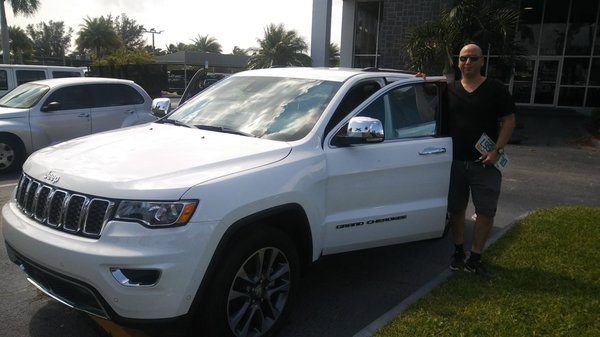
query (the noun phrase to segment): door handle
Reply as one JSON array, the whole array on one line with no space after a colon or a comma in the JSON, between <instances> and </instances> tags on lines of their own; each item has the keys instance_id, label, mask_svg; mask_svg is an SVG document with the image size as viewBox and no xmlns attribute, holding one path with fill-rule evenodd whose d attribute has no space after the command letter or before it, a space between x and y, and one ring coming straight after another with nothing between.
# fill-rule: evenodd
<instances>
[{"instance_id":1,"label":"door handle","mask_svg":"<svg viewBox=\"0 0 600 337\"><path fill-rule=\"evenodd\" d=\"M91 115L84 113L82 113L77 116L79 117L88 117Z\"/></svg>"},{"instance_id":2,"label":"door handle","mask_svg":"<svg viewBox=\"0 0 600 337\"><path fill-rule=\"evenodd\" d=\"M446 153L446 148L429 147L419 152L419 155L429 155Z\"/></svg>"},{"instance_id":3,"label":"door handle","mask_svg":"<svg viewBox=\"0 0 600 337\"><path fill-rule=\"evenodd\" d=\"M125 110L124 113L127 114L132 114L135 112L132 110Z\"/></svg>"}]
</instances>

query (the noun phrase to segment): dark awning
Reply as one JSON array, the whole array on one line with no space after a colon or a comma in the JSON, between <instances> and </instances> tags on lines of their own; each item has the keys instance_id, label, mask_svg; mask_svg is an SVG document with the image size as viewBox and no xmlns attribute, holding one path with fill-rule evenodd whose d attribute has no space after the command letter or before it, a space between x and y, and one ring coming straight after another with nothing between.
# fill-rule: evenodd
<instances>
[{"instance_id":1,"label":"dark awning","mask_svg":"<svg viewBox=\"0 0 600 337\"><path fill-rule=\"evenodd\" d=\"M178 52L154 57L155 61L160 64L174 64L202 66L217 67L242 68L246 68L249 56L228 54L208 53L185 51Z\"/></svg>"}]
</instances>

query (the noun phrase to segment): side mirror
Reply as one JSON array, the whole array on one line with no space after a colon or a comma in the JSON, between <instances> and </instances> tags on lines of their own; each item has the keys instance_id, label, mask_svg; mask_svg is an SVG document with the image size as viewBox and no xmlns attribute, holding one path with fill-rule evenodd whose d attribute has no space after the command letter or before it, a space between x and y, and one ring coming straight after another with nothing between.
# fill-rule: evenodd
<instances>
[{"instance_id":1,"label":"side mirror","mask_svg":"<svg viewBox=\"0 0 600 337\"><path fill-rule=\"evenodd\" d=\"M54 111L62 109L61 108L61 103L54 101L55 102L51 102L46 105L42 107L41 111L46 112Z\"/></svg>"},{"instance_id":2,"label":"side mirror","mask_svg":"<svg viewBox=\"0 0 600 337\"><path fill-rule=\"evenodd\" d=\"M345 135L341 133L335 136L334 144L337 145L346 146L356 144L377 143L381 142L385 139L383 126L380 120L374 118L360 116L351 118L348 124L347 131Z\"/></svg>"},{"instance_id":3,"label":"side mirror","mask_svg":"<svg viewBox=\"0 0 600 337\"><path fill-rule=\"evenodd\" d=\"M151 111L153 115L159 118L161 118L165 116L169 111L171 107L171 103L169 98L157 98L153 100L152 105Z\"/></svg>"}]
</instances>

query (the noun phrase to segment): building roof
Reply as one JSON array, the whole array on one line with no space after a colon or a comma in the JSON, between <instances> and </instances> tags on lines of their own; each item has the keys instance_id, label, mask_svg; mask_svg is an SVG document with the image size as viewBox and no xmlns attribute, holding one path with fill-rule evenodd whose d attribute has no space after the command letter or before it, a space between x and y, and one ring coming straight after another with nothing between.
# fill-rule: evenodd
<instances>
[{"instance_id":1,"label":"building roof","mask_svg":"<svg viewBox=\"0 0 600 337\"><path fill-rule=\"evenodd\" d=\"M224 54L214 53L207 53L187 51L180 51L178 52L159 56L155 56L155 61L160 64L170 64L193 65L216 67L245 68L248 62L249 56L243 55Z\"/></svg>"}]
</instances>

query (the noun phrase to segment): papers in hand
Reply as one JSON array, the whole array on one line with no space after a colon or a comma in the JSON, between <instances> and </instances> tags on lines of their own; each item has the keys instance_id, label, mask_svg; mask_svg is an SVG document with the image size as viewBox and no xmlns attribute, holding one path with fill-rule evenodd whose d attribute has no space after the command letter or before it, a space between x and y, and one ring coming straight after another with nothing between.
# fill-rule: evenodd
<instances>
[{"instance_id":1,"label":"papers in hand","mask_svg":"<svg viewBox=\"0 0 600 337\"><path fill-rule=\"evenodd\" d=\"M485 133L483 133L475 145L475 147L482 155L489 152L495 150L496 146L495 142ZM509 162L508 156L504 153L499 155L498 159L494 165L497 169L501 171L507 167Z\"/></svg>"}]
</instances>

